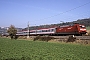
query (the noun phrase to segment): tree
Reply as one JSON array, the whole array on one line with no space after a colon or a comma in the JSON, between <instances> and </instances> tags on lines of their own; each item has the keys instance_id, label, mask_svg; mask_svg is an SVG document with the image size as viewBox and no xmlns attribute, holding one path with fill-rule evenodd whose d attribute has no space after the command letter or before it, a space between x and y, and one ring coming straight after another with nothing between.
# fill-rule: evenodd
<instances>
[{"instance_id":1,"label":"tree","mask_svg":"<svg viewBox=\"0 0 90 60\"><path fill-rule=\"evenodd\" d=\"M17 31L14 25L11 25L8 30L7 32L8 32L10 37L12 38L10 39L17 39L15 38L16 36Z\"/></svg>"}]
</instances>

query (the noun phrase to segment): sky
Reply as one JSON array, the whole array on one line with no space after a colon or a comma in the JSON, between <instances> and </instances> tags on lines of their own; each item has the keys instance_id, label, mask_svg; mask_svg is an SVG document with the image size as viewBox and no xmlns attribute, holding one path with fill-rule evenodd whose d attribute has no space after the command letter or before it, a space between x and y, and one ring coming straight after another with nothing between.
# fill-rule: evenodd
<instances>
[{"instance_id":1,"label":"sky","mask_svg":"<svg viewBox=\"0 0 90 60\"><path fill-rule=\"evenodd\" d=\"M29 21L29 25L32 26L36 26L49 24L53 24L62 23L61 21L66 22L70 22L75 21L79 19L90 18L90 0L0 0L0 27L9 27L10 25L14 25L14 26L19 28L23 28L27 27Z\"/></svg>"}]
</instances>

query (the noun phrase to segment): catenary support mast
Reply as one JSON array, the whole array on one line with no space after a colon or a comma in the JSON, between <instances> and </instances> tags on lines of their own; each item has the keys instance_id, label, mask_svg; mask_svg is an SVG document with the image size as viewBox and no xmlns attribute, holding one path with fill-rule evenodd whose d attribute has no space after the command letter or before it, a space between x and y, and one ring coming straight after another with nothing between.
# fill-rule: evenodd
<instances>
[{"instance_id":1,"label":"catenary support mast","mask_svg":"<svg viewBox=\"0 0 90 60\"><path fill-rule=\"evenodd\" d=\"M28 38L29 38L30 34L29 26L30 28L29 23L28 21L27 32L28 30L27 37Z\"/></svg>"}]
</instances>

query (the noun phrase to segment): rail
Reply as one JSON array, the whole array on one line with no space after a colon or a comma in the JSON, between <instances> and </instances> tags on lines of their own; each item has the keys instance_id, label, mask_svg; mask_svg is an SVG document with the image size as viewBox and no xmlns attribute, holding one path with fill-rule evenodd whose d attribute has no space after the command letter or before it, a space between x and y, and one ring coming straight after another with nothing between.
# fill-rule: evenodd
<instances>
[{"instance_id":1,"label":"rail","mask_svg":"<svg viewBox=\"0 0 90 60\"><path fill-rule=\"evenodd\" d=\"M75 36L77 40L90 40L90 36ZM58 39L68 39L70 37L68 36L50 36Z\"/></svg>"}]
</instances>

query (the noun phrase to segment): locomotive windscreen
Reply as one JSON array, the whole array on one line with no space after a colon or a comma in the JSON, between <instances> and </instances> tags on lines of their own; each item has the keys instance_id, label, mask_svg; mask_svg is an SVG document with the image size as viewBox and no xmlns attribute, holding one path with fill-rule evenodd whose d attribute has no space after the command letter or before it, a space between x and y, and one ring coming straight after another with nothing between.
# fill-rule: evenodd
<instances>
[{"instance_id":1,"label":"locomotive windscreen","mask_svg":"<svg viewBox=\"0 0 90 60\"><path fill-rule=\"evenodd\" d=\"M81 25L80 28L85 28L85 26L83 25Z\"/></svg>"}]
</instances>

